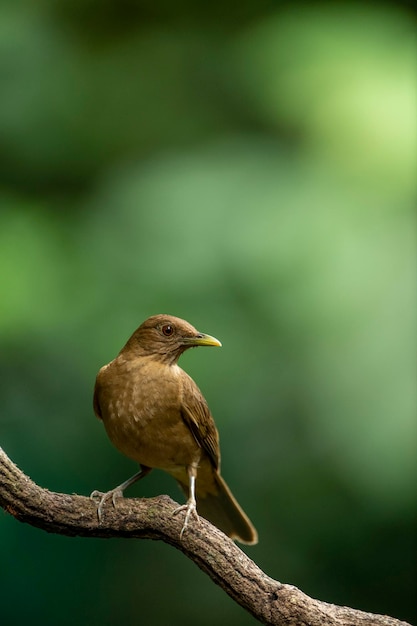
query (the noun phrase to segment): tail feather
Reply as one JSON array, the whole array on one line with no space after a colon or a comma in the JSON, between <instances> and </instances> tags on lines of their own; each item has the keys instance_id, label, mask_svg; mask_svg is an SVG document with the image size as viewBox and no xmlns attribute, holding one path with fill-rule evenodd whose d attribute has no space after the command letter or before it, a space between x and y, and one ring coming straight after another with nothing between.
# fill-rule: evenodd
<instances>
[{"instance_id":1,"label":"tail feather","mask_svg":"<svg viewBox=\"0 0 417 626\"><path fill-rule=\"evenodd\" d=\"M196 490L197 510L198 514L208 520L231 538L247 544L256 544L258 540L258 536L254 527L234 497L229 488L218 472L214 471L213 474L215 484L215 488L211 494L206 490L199 492L199 486L198 475L196 482ZM179 482L181 488L187 496L189 491L187 486Z\"/></svg>"}]
</instances>

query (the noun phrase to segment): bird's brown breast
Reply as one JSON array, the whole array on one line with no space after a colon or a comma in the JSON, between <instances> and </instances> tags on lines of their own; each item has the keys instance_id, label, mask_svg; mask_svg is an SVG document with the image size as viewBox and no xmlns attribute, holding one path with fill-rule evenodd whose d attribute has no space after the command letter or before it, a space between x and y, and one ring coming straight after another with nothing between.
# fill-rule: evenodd
<instances>
[{"instance_id":1,"label":"bird's brown breast","mask_svg":"<svg viewBox=\"0 0 417 626\"><path fill-rule=\"evenodd\" d=\"M159 468L174 474L184 471L186 466L199 462L201 449L181 416L182 394L182 376L189 377L178 365L165 365L146 357L129 360L119 356L108 365L101 369L97 377L95 393L95 401L109 437L113 443L120 451L140 464L154 468Z\"/></svg>"}]
</instances>

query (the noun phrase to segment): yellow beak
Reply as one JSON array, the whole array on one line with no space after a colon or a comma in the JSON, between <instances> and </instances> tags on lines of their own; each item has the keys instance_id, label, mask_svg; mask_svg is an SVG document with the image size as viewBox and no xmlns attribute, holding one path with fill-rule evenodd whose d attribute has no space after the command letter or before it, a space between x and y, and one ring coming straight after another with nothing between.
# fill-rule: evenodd
<instances>
[{"instance_id":1,"label":"yellow beak","mask_svg":"<svg viewBox=\"0 0 417 626\"><path fill-rule=\"evenodd\" d=\"M200 333L194 337L187 338L187 343L192 346L210 346L221 347L222 345L220 341L214 337L203 333Z\"/></svg>"}]
</instances>

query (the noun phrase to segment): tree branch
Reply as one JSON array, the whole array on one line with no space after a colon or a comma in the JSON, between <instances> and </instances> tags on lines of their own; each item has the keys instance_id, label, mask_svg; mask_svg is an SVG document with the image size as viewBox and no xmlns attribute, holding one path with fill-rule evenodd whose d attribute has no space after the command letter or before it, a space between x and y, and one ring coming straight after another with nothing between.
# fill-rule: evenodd
<instances>
[{"instance_id":1,"label":"tree branch","mask_svg":"<svg viewBox=\"0 0 417 626\"><path fill-rule=\"evenodd\" d=\"M293 586L281 583L269 577L227 537L219 530L200 517L200 524L191 523L181 541L180 535L183 519L179 516L174 516L173 512L177 505L167 496L145 499L122 499L117 502L117 508L107 505L102 522L98 524L96 504L87 497L51 492L38 486L27 476L16 467L0 447L0 506L17 519L49 532L65 535L104 538L119 537L161 540L180 550L206 573L238 603L262 623L271 625L300 626L410 626L406 623L390 617L372 614L315 600L309 597Z\"/></svg>"}]
</instances>

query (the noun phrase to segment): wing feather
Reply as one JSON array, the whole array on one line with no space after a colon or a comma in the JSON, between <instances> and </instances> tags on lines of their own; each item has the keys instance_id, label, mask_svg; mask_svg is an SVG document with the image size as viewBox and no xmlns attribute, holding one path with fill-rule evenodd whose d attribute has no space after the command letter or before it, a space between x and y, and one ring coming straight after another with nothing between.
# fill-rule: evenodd
<instances>
[{"instance_id":1,"label":"wing feather","mask_svg":"<svg viewBox=\"0 0 417 626\"><path fill-rule=\"evenodd\" d=\"M220 465L220 459L219 436L212 416L206 401L198 387L188 375L183 377L183 387L181 413L184 421L191 431L196 441L208 455L215 469L219 469Z\"/></svg>"}]
</instances>

